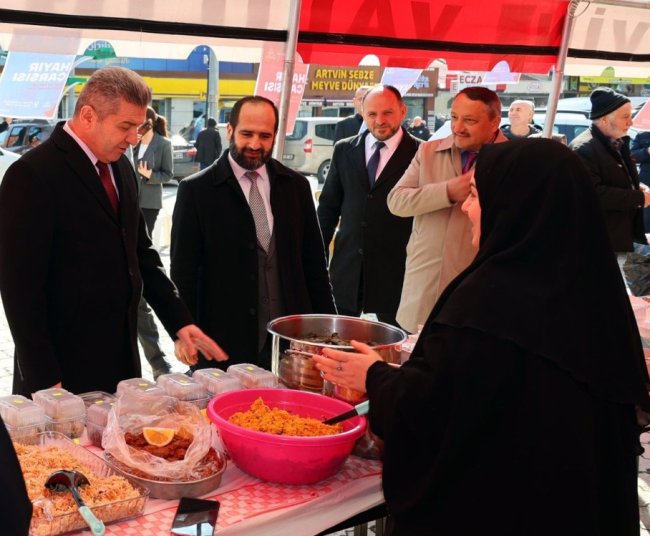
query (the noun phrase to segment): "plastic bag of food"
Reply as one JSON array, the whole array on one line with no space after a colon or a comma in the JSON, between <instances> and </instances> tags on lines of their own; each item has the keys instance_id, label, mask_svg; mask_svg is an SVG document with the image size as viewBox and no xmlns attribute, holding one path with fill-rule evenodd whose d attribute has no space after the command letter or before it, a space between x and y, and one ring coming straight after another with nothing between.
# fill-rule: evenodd
<instances>
[{"instance_id":1,"label":"plastic bag of food","mask_svg":"<svg viewBox=\"0 0 650 536\"><path fill-rule=\"evenodd\" d=\"M120 396L109 414L102 441L105 452L122 464L151 476L152 479L173 480L191 480L194 467L208 454L212 441L212 427L195 405L165 396L152 396L144 394L125 394Z\"/></svg>"}]
</instances>

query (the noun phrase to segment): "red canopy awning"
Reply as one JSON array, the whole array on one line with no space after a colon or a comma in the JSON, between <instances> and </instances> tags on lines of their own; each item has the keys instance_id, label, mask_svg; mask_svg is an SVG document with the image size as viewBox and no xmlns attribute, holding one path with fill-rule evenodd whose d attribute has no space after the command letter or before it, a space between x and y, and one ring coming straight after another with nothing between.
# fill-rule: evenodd
<instances>
[{"instance_id":1,"label":"red canopy awning","mask_svg":"<svg viewBox=\"0 0 650 536\"><path fill-rule=\"evenodd\" d=\"M460 0L454 2L438 2L422 0L302 0L298 51L305 63L336 65L357 65L367 53L377 55L380 65L420 68L428 67L434 59L443 58L451 70L489 71L500 61L507 60L512 71L546 73L556 62L562 37L562 25L567 12L568 0Z\"/></svg>"}]
</instances>

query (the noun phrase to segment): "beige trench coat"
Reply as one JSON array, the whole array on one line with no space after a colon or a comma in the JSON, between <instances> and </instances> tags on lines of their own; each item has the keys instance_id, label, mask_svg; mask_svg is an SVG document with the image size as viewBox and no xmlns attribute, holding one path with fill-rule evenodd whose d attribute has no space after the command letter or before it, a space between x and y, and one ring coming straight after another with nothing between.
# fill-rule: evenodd
<instances>
[{"instance_id":1,"label":"beige trench coat","mask_svg":"<svg viewBox=\"0 0 650 536\"><path fill-rule=\"evenodd\" d=\"M387 200L389 209L393 214L404 217L414 217L413 227L408 244L405 275L397 318L398 323L409 332L416 332L419 325L425 322L440 295L452 279L468 266L478 251L471 243L471 224L461 209L462 203L451 204L447 195L447 181L461 174L461 153L453 144L453 136L443 139L421 144L415 156L405 173L389 194ZM494 143L508 141L500 130Z\"/></svg>"}]
</instances>

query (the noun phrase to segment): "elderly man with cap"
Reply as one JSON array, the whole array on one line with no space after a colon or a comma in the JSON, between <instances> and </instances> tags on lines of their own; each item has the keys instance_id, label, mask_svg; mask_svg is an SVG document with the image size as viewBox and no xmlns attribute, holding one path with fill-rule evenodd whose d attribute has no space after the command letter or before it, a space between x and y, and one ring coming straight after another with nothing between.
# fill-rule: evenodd
<instances>
[{"instance_id":1,"label":"elderly man with cap","mask_svg":"<svg viewBox=\"0 0 650 536\"><path fill-rule=\"evenodd\" d=\"M600 200L608 233L613 250L617 255L621 271L629 253L643 245L647 245L643 222L643 207L650 206L650 193L645 186L641 187L637 170L630 156L628 130L632 124L632 108L630 100L625 96L607 87L598 87L590 95L592 106L590 117L592 126L573 140L570 147L579 155L589 172Z\"/></svg>"}]
</instances>

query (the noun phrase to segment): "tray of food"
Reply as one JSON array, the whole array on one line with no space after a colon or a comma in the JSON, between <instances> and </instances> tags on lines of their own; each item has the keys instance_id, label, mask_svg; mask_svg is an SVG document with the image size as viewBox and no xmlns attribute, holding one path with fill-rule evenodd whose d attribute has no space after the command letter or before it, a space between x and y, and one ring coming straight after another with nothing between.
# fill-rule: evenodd
<instances>
[{"instance_id":1,"label":"tray of food","mask_svg":"<svg viewBox=\"0 0 650 536\"><path fill-rule=\"evenodd\" d=\"M53 536L87 528L87 524L78 513L78 508L69 492L57 492L49 490L44 485L49 476L56 471L62 469L80 471L89 481L89 485L85 485L80 488L82 498L96 516L106 524L136 517L143 513L149 493L147 489L128 479L112 468L103 460L86 449L76 444L63 434L56 432L46 432L14 442L25 480L28 493L34 505L34 509L29 536Z\"/></svg>"}]
</instances>

